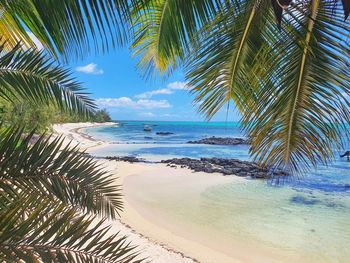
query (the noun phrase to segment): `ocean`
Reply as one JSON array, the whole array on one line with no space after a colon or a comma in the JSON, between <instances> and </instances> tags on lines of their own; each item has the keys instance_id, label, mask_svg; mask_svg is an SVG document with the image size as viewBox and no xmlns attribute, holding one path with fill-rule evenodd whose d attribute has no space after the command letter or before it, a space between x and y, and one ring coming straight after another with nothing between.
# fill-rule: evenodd
<instances>
[{"instance_id":1,"label":"ocean","mask_svg":"<svg viewBox=\"0 0 350 263\"><path fill-rule=\"evenodd\" d=\"M269 250L283 251L301 262L349 262L350 256L349 246L350 242L350 162L338 157L329 167L320 165L316 170L312 171L298 179L289 181L277 186L265 181L245 179L240 183L222 183L203 189L190 188L184 197L168 191L154 191L159 185L154 181L144 183L149 185L144 188L143 197L138 199L137 194L133 198L145 207L163 217L165 221L177 223L188 229L199 232L205 230L211 238L225 240L226 244L230 244L229 240L245 242L253 242ZM115 127L90 128L85 131L95 137L115 142L125 143L121 145L113 144L96 152L97 156L118 155L123 156L127 155L145 158L152 161L177 157L189 157L193 158L208 157L235 158L246 160L250 160L247 145L232 146L190 145L185 142L211 136L232 137L244 137L238 123L210 122L144 122L122 121ZM152 126L152 132L145 132L143 128L145 124ZM168 136L157 135L156 132L173 132Z\"/></svg>"}]
</instances>

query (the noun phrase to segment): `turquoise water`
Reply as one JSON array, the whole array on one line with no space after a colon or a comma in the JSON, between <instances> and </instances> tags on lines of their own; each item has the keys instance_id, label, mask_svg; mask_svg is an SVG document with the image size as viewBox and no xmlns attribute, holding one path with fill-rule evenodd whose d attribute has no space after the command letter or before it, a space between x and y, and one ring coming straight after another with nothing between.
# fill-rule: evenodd
<instances>
[{"instance_id":1,"label":"turquoise water","mask_svg":"<svg viewBox=\"0 0 350 263\"><path fill-rule=\"evenodd\" d=\"M327 167L319 166L317 170L311 172L300 179L286 182L278 186L272 186L269 182L257 181L248 179L241 183L226 183L214 185L191 194L191 198L184 198L168 191L146 191L157 186L157 182L153 181L149 182L149 186L145 186L145 195L149 195L154 202L148 203L143 199L138 200L145 207L158 210L159 214L170 221L175 220L189 226L194 230L209 229L213 235L233 240L239 238L243 244L252 240L267 248L274 248L286 253L298 255L297 262L350 262L350 163L343 159L337 158L333 164ZM221 136L244 137L237 123L218 123L124 122L117 128L99 128L89 129L88 132L94 136L117 142L131 143L127 146L113 145L95 154L102 155L130 155L142 157L149 159L165 159L169 157L216 157L250 159L247 146L227 146L187 145L187 141L210 136ZM149 133L143 131L143 124L153 124L153 131ZM175 133L170 136L156 136L156 131L166 131Z\"/></svg>"},{"instance_id":2,"label":"turquoise water","mask_svg":"<svg viewBox=\"0 0 350 263\"><path fill-rule=\"evenodd\" d=\"M113 147L105 148L97 154L104 156L109 155L116 155L121 156L127 155L131 156L144 157L151 160L156 160L177 157L189 157L193 158L208 157L237 158L247 160L249 159L248 150L248 146L244 145L234 146L198 145L188 144L185 143L191 140L196 140L210 136L227 137L243 137L240 127L237 123L233 123L215 122L211 123L199 122L122 122L116 127L103 127L86 129L87 132L95 137L115 142L127 143L132 145ZM152 132L144 132L143 128L145 124L152 126ZM174 134L165 136L155 134L158 132L171 132Z\"/></svg>"}]
</instances>

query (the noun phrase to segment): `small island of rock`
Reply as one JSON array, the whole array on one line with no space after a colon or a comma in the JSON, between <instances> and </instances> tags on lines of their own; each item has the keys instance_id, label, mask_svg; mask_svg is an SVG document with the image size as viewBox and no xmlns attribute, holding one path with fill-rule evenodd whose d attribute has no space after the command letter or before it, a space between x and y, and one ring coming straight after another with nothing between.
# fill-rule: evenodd
<instances>
[{"instance_id":1,"label":"small island of rock","mask_svg":"<svg viewBox=\"0 0 350 263\"><path fill-rule=\"evenodd\" d=\"M249 144L250 142L248 139L238 138L221 137L217 137L213 136L213 137L206 138L198 140L193 141L189 141L186 143L193 144L200 144L219 145L234 145L245 144Z\"/></svg>"},{"instance_id":2,"label":"small island of rock","mask_svg":"<svg viewBox=\"0 0 350 263\"><path fill-rule=\"evenodd\" d=\"M173 166L178 165L182 167L182 168L186 167L196 172L216 173L221 173L224 175L234 175L242 177L249 177L263 179L267 179L273 176L286 176L287 174L281 170L276 169L272 175L271 170L264 168L260 167L259 165L253 162L243 161L236 159L212 158L202 158L198 159L186 158L175 158L173 159L160 161L163 163L167 163L168 166Z\"/></svg>"}]
</instances>

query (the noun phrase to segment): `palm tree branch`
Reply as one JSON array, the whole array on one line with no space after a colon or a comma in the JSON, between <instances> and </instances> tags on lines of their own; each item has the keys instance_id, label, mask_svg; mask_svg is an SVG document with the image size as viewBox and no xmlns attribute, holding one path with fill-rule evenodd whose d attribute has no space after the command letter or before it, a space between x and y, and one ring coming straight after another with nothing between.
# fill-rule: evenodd
<instances>
[{"instance_id":1,"label":"palm tree branch","mask_svg":"<svg viewBox=\"0 0 350 263\"><path fill-rule=\"evenodd\" d=\"M10 1L0 1L0 5L6 18L7 23L3 24L2 31L12 40L7 44L16 43L21 40L25 44L35 47L29 32L35 36L51 54L57 58L61 55L64 60L74 57L83 57L95 47L95 53L99 50L105 51L118 45L123 44L128 37L128 34L126 29L129 23L130 7L136 4L136 0L66 0L59 1L39 0L12 0Z\"/></svg>"},{"instance_id":2,"label":"palm tree branch","mask_svg":"<svg viewBox=\"0 0 350 263\"><path fill-rule=\"evenodd\" d=\"M34 50L22 50L19 44L9 51L4 51L4 43L0 47L0 85L1 87L0 96L8 100L29 100L37 105L54 103L58 105L61 109L73 111L85 115L90 114L96 107L92 100L87 97L87 93L83 92L79 82L75 81L68 70L58 65L55 66L52 60L42 53Z\"/></svg>"},{"instance_id":3,"label":"palm tree branch","mask_svg":"<svg viewBox=\"0 0 350 263\"><path fill-rule=\"evenodd\" d=\"M18 202L12 203L5 209L0 212L0 225L3 232L0 238L0 257L6 261L19 260L21 259L30 262L41 260L48 262L54 261L85 262L141 262L142 260L139 255L134 246L131 246L124 236L120 236L119 233L109 235L110 226L106 225L105 220L98 220L94 217L90 217L80 214L76 209L68 208L64 205L44 198L40 200L35 204L24 197Z\"/></svg>"},{"instance_id":4,"label":"palm tree branch","mask_svg":"<svg viewBox=\"0 0 350 263\"><path fill-rule=\"evenodd\" d=\"M291 141L293 138L293 133L292 135L293 128L293 124L295 120L294 117L296 111L296 107L299 100L300 102L300 98L302 91L302 83L305 72L305 65L309 50L309 45L317 13L318 10L319 0L313 0L311 4L311 11L310 18L308 18L307 27L307 31L305 39L304 47L300 65L300 71L298 77L298 83L296 89L296 94L292 107L290 114L290 118L287 135L287 147L285 153L286 154L285 161L287 162L289 158L290 153Z\"/></svg>"},{"instance_id":5,"label":"palm tree branch","mask_svg":"<svg viewBox=\"0 0 350 263\"><path fill-rule=\"evenodd\" d=\"M17 130L9 129L5 135L0 139L0 156L2 156L0 162L1 180L8 183L8 187L11 187L14 192L17 189L25 189L46 195L50 198L57 198L66 204L74 207L78 207L84 211L97 213L104 216L115 218L122 209L122 205L120 189L115 180L107 173L102 170L100 166L90 157L86 156L84 152L79 152L76 147L71 148L69 144L63 148L63 139L59 137L53 140L49 137L41 136L32 146L30 142L34 134L29 134L23 139L23 132L19 129Z\"/></svg>"}]
</instances>

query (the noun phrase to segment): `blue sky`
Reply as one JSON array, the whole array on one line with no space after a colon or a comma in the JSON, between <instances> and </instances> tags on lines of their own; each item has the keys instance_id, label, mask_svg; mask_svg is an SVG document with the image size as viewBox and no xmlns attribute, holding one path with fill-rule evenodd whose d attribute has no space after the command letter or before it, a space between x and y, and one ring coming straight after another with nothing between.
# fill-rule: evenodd
<instances>
[{"instance_id":1,"label":"blue sky","mask_svg":"<svg viewBox=\"0 0 350 263\"><path fill-rule=\"evenodd\" d=\"M100 108L107 108L114 120L153 120L176 121L180 120L189 121L204 121L204 117L197 113L196 109L192 104L193 97L186 89L186 85L183 72L179 69L168 78L156 77L146 80L136 66L137 62L136 58L132 58L128 49L124 48L115 50L103 55L91 55L82 60L69 64L78 80L82 82L87 91L91 93L91 97L96 100ZM226 121L226 109L220 112L214 117L214 121ZM237 114L231 112L228 119L230 121L238 120Z\"/></svg>"}]
</instances>

